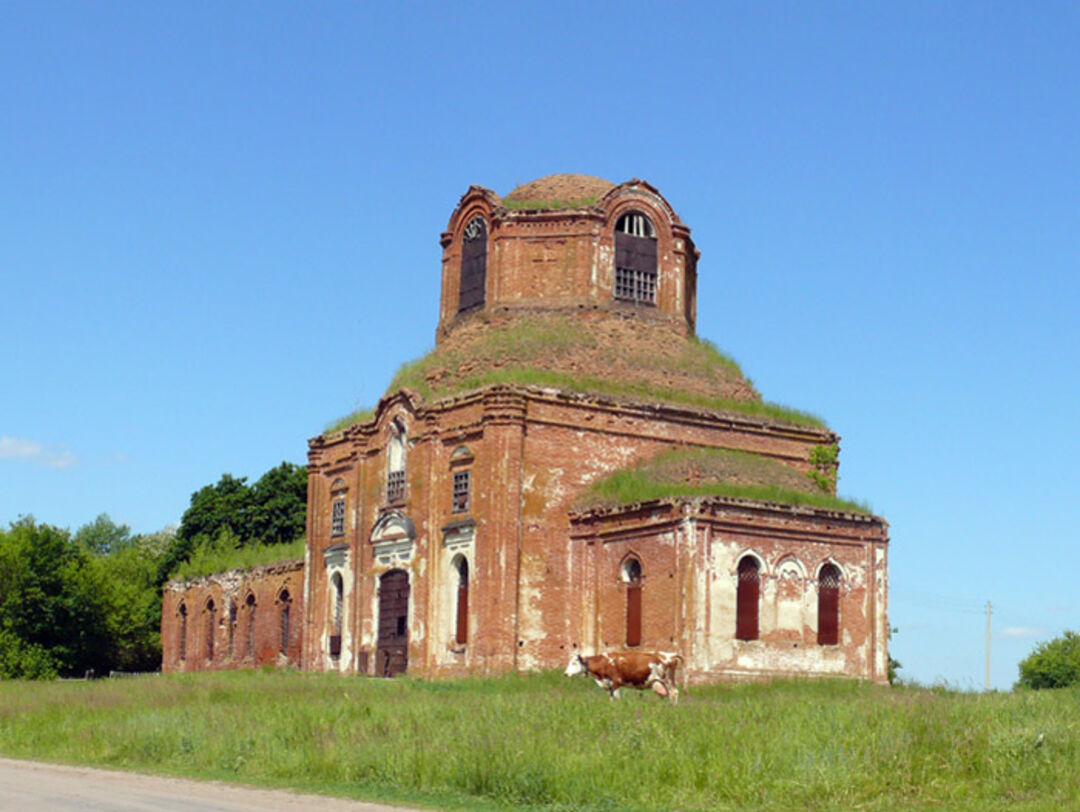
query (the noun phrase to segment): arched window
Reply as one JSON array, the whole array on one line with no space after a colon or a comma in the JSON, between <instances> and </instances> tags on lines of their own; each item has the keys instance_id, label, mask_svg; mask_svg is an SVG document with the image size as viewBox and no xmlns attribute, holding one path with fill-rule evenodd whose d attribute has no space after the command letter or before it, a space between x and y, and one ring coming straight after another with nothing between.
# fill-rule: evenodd
<instances>
[{"instance_id":1,"label":"arched window","mask_svg":"<svg viewBox=\"0 0 1080 812\"><path fill-rule=\"evenodd\" d=\"M631 647L640 645L642 636L642 568L640 562L635 558L629 558L624 562L622 572L624 581L627 585L626 590L626 645Z\"/></svg>"},{"instance_id":2,"label":"arched window","mask_svg":"<svg viewBox=\"0 0 1080 812\"><path fill-rule=\"evenodd\" d=\"M468 632L469 571L468 563L464 556L459 555L454 558L452 565L457 577L456 623L455 632L455 643L459 645L467 644Z\"/></svg>"},{"instance_id":3,"label":"arched window","mask_svg":"<svg viewBox=\"0 0 1080 812\"><path fill-rule=\"evenodd\" d=\"M839 641L839 604L841 576L839 568L829 562L820 569L818 579L818 645L837 645Z\"/></svg>"},{"instance_id":4,"label":"arched window","mask_svg":"<svg viewBox=\"0 0 1080 812\"><path fill-rule=\"evenodd\" d=\"M245 602L248 617L247 632L247 655L254 659L256 655L255 640L256 602L254 595L249 593Z\"/></svg>"},{"instance_id":5,"label":"arched window","mask_svg":"<svg viewBox=\"0 0 1080 812\"><path fill-rule=\"evenodd\" d=\"M406 461L407 439L405 425L399 420L393 420L390 429L390 436L387 449L387 502L392 504L404 501L406 489Z\"/></svg>"},{"instance_id":6,"label":"arched window","mask_svg":"<svg viewBox=\"0 0 1080 812\"><path fill-rule=\"evenodd\" d=\"M206 619L207 623L206 634L206 656L207 660L212 661L214 657L214 637L216 621L216 609L214 601L211 598L206 605Z\"/></svg>"},{"instance_id":7,"label":"arched window","mask_svg":"<svg viewBox=\"0 0 1080 812\"><path fill-rule=\"evenodd\" d=\"M187 612L186 605L181 603L178 611L180 619L179 657L180 661L186 661L187 637Z\"/></svg>"},{"instance_id":8,"label":"arched window","mask_svg":"<svg viewBox=\"0 0 1080 812\"><path fill-rule=\"evenodd\" d=\"M287 655L290 631L291 597L287 589L283 589L278 598L280 606L280 652Z\"/></svg>"},{"instance_id":9,"label":"arched window","mask_svg":"<svg viewBox=\"0 0 1080 812\"><path fill-rule=\"evenodd\" d=\"M655 305L657 289L657 243L655 231L649 218L640 213L631 212L621 216L616 223L615 234L615 277L614 298L630 302Z\"/></svg>"},{"instance_id":10,"label":"arched window","mask_svg":"<svg viewBox=\"0 0 1080 812\"><path fill-rule=\"evenodd\" d=\"M759 612L759 564L753 556L746 555L740 560L738 566L736 621L736 639L743 640L758 640L759 632L758 616Z\"/></svg>"},{"instance_id":11,"label":"arched window","mask_svg":"<svg viewBox=\"0 0 1080 812\"><path fill-rule=\"evenodd\" d=\"M330 640L330 655L335 658L340 657L342 645L343 615L343 580L341 574L335 572L331 579L331 612L332 626Z\"/></svg>"},{"instance_id":12,"label":"arched window","mask_svg":"<svg viewBox=\"0 0 1080 812\"><path fill-rule=\"evenodd\" d=\"M463 231L461 254L461 267L458 312L463 312L483 305L485 300L487 243L487 229L485 219L478 214L470 220Z\"/></svg>"},{"instance_id":13,"label":"arched window","mask_svg":"<svg viewBox=\"0 0 1080 812\"><path fill-rule=\"evenodd\" d=\"M347 487L345 481L339 478L331 486L332 509L331 514L331 537L344 536L346 524L346 495Z\"/></svg>"},{"instance_id":14,"label":"arched window","mask_svg":"<svg viewBox=\"0 0 1080 812\"><path fill-rule=\"evenodd\" d=\"M230 601L228 609L228 656L231 660L234 655L234 640L237 621L237 607L235 601Z\"/></svg>"}]
</instances>

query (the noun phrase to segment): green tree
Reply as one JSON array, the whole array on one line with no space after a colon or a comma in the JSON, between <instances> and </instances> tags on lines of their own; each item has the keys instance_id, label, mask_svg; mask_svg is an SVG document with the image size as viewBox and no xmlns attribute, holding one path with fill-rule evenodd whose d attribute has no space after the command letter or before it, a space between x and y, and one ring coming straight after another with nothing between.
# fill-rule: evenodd
<instances>
[{"instance_id":1,"label":"green tree","mask_svg":"<svg viewBox=\"0 0 1080 812\"><path fill-rule=\"evenodd\" d=\"M130 544L132 540L131 529L126 525L116 525L106 513L102 513L91 522L79 528L75 534L75 541L93 554L106 554Z\"/></svg>"},{"instance_id":2,"label":"green tree","mask_svg":"<svg viewBox=\"0 0 1080 812\"><path fill-rule=\"evenodd\" d=\"M267 471L253 486L250 513L250 530L253 538L264 544L290 543L305 533L307 494L307 468L283 461L280 465Z\"/></svg>"},{"instance_id":3,"label":"green tree","mask_svg":"<svg viewBox=\"0 0 1080 812\"><path fill-rule=\"evenodd\" d=\"M1080 634L1067 630L1062 636L1040 644L1019 664L1020 677L1016 687L1036 689L1064 687L1080 683Z\"/></svg>"}]
</instances>

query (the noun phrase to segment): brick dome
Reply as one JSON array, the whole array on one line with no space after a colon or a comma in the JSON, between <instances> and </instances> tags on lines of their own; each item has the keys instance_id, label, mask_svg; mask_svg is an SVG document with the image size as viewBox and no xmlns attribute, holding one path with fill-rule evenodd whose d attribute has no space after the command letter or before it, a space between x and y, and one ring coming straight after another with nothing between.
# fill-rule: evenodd
<instances>
[{"instance_id":1,"label":"brick dome","mask_svg":"<svg viewBox=\"0 0 1080 812\"><path fill-rule=\"evenodd\" d=\"M503 198L508 204L519 203L537 204L541 203L552 204L552 208L562 208L567 204L587 201L591 204L616 186L607 180L593 176L581 174L553 174L528 182L517 187Z\"/></svg>"}]
</instances>

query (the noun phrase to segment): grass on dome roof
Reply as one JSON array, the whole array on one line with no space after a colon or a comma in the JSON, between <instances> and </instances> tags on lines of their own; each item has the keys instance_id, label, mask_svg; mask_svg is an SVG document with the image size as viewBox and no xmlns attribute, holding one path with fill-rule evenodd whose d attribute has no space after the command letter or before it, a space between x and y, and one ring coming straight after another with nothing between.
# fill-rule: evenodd
<instances>
[{"instance_id":1,"label":"grass on dome roof","mask_svg":"<svg viewBox=\"0 0 1080 812\"><path fill-rule=\"evenodd\" d=\"M719 385L730 380L748 381L736 361L709 341L691 337L676 357L644 353L630 357L619 347L607 347L579 321L565 315L547 314L522 318L489 331L472 343L466 352L436 348L420 358L402 365L387 388L386 395L407 387L430 401L453 396L488 385L501 383L556 388L575 393L608 396L636 401L677 404L774 420L794 425L827 428L825 421L814 414L767 401L720 397L644 381L546 368L538 362L581 350L601 359L609 356L611 369L630 361L639 371L674 371ZM372 410L359 410L329 423L324 432L334 432L373 418ZM459 369L475 367L477 371L460 374Z\"/></svg>"},{"instance_id":2,"label":"grass on dome roof","mask_svg":"<svg viewBox=\"0 0 1080 812\"><path fill-rule=\"evenodd\" d=\"M507 199L503 200L504 208L512 210L558 210L578 208L588 208L595 205L598 199L594 196L575 200L556 200L544 201Z\"/></svg>"},{"instance_id":3,"label":"grass on dome roof","mask_svg":"<svg viewBox=\"0 0 1080 812\"><path fill-rule=\"evenodd\" d=\"M824 493L806 476L782 463L751 453L733 450L700 448L666 452L641 465L620 470L595 482L584 492L575 505L579 509L616 506L665 498L722 496L867 514L872 512L868 504Z\"/></svg>"}]
</instances>

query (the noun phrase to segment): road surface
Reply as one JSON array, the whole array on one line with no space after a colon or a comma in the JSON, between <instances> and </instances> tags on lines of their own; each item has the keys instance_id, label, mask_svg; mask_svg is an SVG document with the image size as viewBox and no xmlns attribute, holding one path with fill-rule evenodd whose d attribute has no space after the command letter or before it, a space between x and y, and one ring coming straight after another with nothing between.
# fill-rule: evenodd
<instances>
[{"instance_id":1,"label":"road surface","mask_svg":"<svg viewBox=\"0 0 1080 812\"><path fill-rule=\"evenodd\" d=\"M294 793L282 790L262 790L215 782L206 782L80 767L64 766L0 758L0 809L4 812L69 812L73 810L96 812L237 812L249 810L297 812L316 809L320 812L404 812L406 808Z\"/></svg>"}]
</instances>

